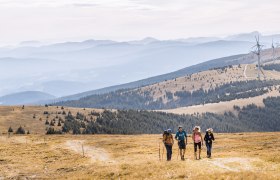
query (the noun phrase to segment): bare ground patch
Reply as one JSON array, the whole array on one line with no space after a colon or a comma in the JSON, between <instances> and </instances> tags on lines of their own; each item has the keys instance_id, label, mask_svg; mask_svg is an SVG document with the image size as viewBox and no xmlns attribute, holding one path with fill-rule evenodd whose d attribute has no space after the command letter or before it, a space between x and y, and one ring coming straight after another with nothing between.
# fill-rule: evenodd
<instances>
[{"instance_id":1,"label":"bare ground patch","mask_svg":"<svg viewBox=\"0 0 280 180\"><path fill-rule=\"evenodd\" d=\"M95 161L99 161L111 163L115 162L110 158L110 156L105 149L98 147L86 145L84 140L67 140L65 143L65 148L69 149L70 150L90 158L93 162Z\"/></svg>"}]
</instances>

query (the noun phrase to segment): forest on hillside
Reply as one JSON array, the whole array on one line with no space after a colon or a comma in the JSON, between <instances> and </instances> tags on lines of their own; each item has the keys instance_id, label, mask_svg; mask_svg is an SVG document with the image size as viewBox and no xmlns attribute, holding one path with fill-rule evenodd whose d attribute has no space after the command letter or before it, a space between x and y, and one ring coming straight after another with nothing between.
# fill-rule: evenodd
<instances>
[{"instance_id":1,"label":"forest on hillside","mask_svg":"<svg viewBox=\"0 0 280 180\"><path fill-rule=\"evenodd\" d=\"M227 112L221 115L210 113L203 113L201 114L197 113L190 115L179 115L161 112L140 110L120 110L114 111L105 109L103 113L92 113L91 115L98 117L95 120L91 119L86 119L84 114L78 113L74 115L71 112L65 113L65 119L60 121L62 121L61 130L55 131L53 126L47 125L47 134L61 133L84 134L141 134L145 133L154 134L161 133L164 129L171 128L174 133L179 125L183 125L187 132L191 132L193 127L196 125L202 126L201 127L204 132L207 128L212 127L217 132L231 133L234 132L249 132L256 131L260 132L265 131L280 131L280 97L271 97L264 99L265 107L257 107L256 105L252 104L242 108L234 105L234 108L237 113Z\"/></svg>"},{"instance_id":2,"label":"forest on hillside","mask_svg":"<svg viewBox=\"0 0 280 180\"><path fill-rule=\"evenodd\" d=\"M145 110L168 109L208 103L215 103L237 99L253 97L262 95L272 90L276 85L280 85L280 80L272 80L264 81L252 80L250 81L245 81L233 82L227 83L215 88L213 88L207 91L202 89L197 90L192 92L183 90L178 91L174 93L165 91L165 96L163 96L167 99L167 103L161 98L155 100L152 95L150 91L141 92L139 89L125 89L99 95L95 95L89 96L76 100L55 103L54 105L68 106L72 107L89 108L121 109L124 110L134 109L135 110Z\"/></svg>"},{"instance_id":3,"label":"forest on hillside","mask_svg":"<svg viewBox=\"0 0 280 180\"><path fill-rule=\"evenodd\" d=\"M265 70L271 70L280 71L280 64L268 64L261 67Z\"/></svg>"}]
</instances>

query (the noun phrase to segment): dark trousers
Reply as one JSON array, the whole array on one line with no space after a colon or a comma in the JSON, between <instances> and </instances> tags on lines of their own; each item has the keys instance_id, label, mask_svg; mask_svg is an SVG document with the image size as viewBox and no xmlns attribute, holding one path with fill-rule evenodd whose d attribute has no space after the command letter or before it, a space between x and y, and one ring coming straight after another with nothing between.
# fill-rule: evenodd
<instances>
[{"instance_id":1,"label":"dark trousers","mask_svg":"<svg viewBox=\"0 0 280 180\"><path fill-rule=\"evenodd\" d=\"M167 156L167 160L171 160L172 154L172 145L167 145L166 143L165 148L166 146Z\"/></svg>"},{"instance_id":2,"label":"dark trousers","mask_svg":"<svg viewBox=\"0 0 280 180\"><path fill-rule=\"evenodd\" d=\"M212 145L212 143L208 143L206 142L207 151L207 155L210 157L211 157Z\"/></svg>"}]
</instances>

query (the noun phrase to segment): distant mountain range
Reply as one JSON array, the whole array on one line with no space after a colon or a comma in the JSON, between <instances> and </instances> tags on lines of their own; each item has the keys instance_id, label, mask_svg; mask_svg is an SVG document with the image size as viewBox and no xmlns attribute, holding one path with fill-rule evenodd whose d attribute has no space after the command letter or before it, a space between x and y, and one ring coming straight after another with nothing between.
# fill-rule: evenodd
<instances>
[{"instance_id":1,"label":"distant mountain range","mask_svg":"<svg viewBox=\"0 0 280 180\"><path fill-rule=\"evenodd\" d=\"M254 36L257 32L242 34L224 38L208 37L204 37L170 40L159 40L151 37L136 41L119 42L108 40L88 40L81 42L68 42L44 45L44 43L33 41L24 42L16 47L6 47L0 48L0 87L0 95L4 95L22 91L31 91L35 90L53 94L58 97L65 96L95 89L122 84L163 74L175 71L183 67L186 67L200 63L210 59L214 59L232 55L248 53L251 49L254 43ZM275 42L280 40L279 34L270 36L261 36L260 38L263 44L270 48L272 37ZM57 84L50 88L49 84ZM69 88L68 84L71 84L73 88Z\"/></svg>"},{"instance_id":2,"label":"distant mountain range","mask_svg":"<svg viewBox=\"0 0 280 180\"><path fill-rule=\"evenodd\" d=\"M0 97L0 105L21 105L28 104L41 100L46 100L55 98L55 96L45 93L37 91L26 91L24 92L16 93L7 95Z\"/></svg>"},{"instance_id":3,"label":"distant mountain range","mask_svg":"<svg viewBox=\"0 0 280 180\"><path fill-rule=\"evenodd\" d=\"M119 42L108 40L89 40L81 42L69 42L45 45L37 41L24 42L18 47L10 47L0 48L0 87L0 95L5 95L25 91L38 91L52 94L57 97L63 97L58 100L65 100L78 99L88 95L104 93L125 88L133 88L147 85L200 71L206 70L210 68L243 63L250 63L255 61L251 54L247 54L251 49L255 42L254 36L259 32L251 32L253 33L235 35L224 38L210 37L204 37L170 40L159 40L151 37L136 41L123 42ZM272 39L276 42L280 40L280 35L276 35L264 36L260 35L261 43L270 48ZM205 61L210 59L215 59L210 61ZM188 68L181 69L183 66Z\"/></svg>"}]
</instances>

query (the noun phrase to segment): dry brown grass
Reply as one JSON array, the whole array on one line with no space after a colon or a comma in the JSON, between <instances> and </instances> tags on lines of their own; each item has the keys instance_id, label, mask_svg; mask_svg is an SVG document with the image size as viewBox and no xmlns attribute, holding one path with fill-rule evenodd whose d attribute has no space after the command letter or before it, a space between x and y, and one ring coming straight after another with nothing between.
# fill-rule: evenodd
<instances>
[{"instance_id":1,"label":"dry brown grass","mask_svg":"<svg viewBox=\"0 0 280 180\"><path fill-rule=\"evenodd\" d=\"M203 160L193 160L193 144L189 143L187 147L187 160L183 162L177 159L178 148L174 144L173 153L173 158L171 162L167 162L164 160L159 161L158 152L158 148L159 142L162 153L161 135L99 135L85 136L63 135L48 136L42 135L14 136L10 138L3 136L0 137L0 178L13 178L17 179L30 178L38 179L42 178L65 179L280 179L280 133L241 133L237 134L216 134L216 140L214 144L213 155L212 159L205 158L205 147L203 147ZM82 154L82 143L85 150L85 158ZM106 158L99 157L106 156Z\"/></svg>"}]
</instances>

